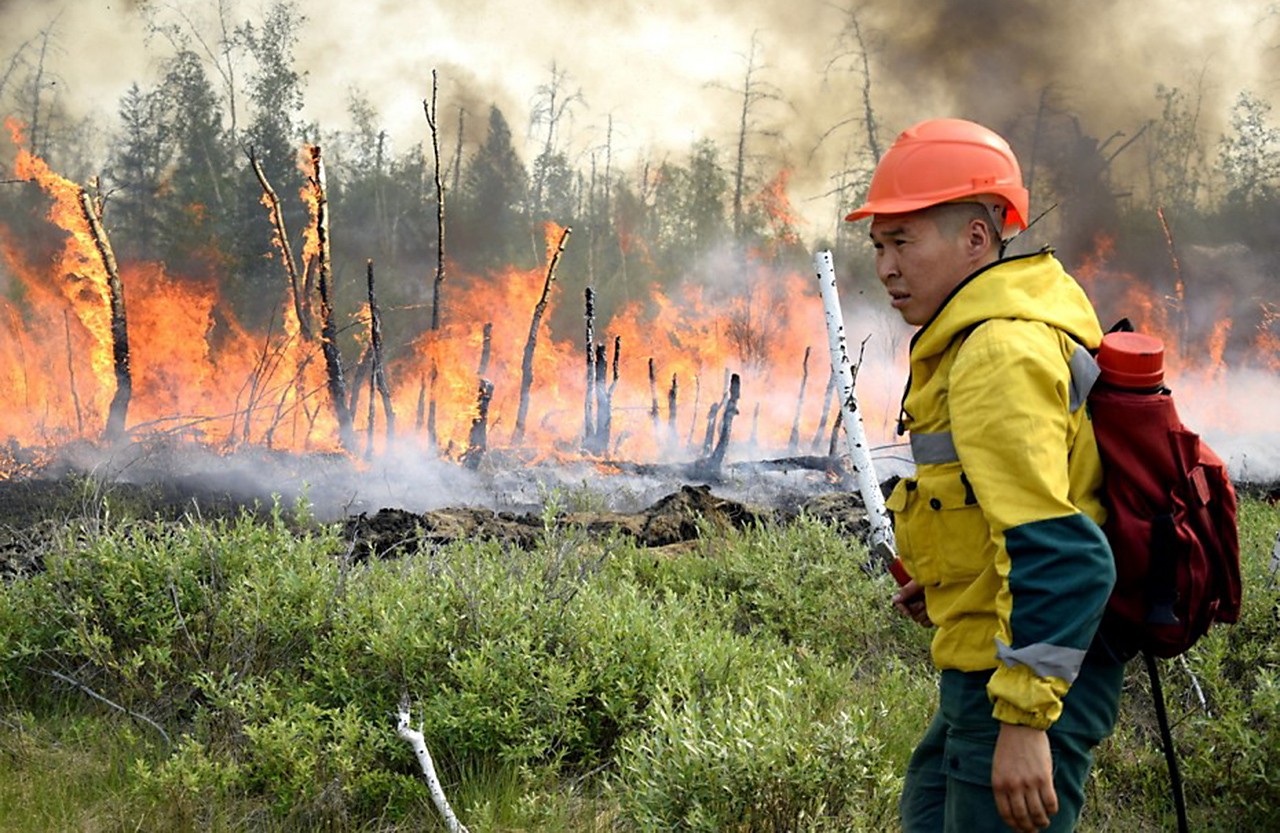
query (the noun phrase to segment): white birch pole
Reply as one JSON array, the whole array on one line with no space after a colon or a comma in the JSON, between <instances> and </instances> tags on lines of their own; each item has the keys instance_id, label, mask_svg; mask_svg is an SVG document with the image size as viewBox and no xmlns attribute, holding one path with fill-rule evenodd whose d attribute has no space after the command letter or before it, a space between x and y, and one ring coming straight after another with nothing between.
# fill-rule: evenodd
<instances>
[{"instance_id":1,"label":"white birch pole","mask_svg":"<svg viewBox=\"0 0 1280 833\"><path fill-rule=\"evenodd\" d=\"M872 551L890 563L896 558L893 529L875 471L854 389L854 378L848 353L842 312L839 300L831 251L824 250L815 254L814 263L823 301L829 340L832 367L837 376L844 426L856 484L865 506L871 530L870 539Z\"/></svg>"},{"instance_id":2,"label":"white birch pole","mask_svg":"<svg viewBox=\"0 0 1280 833\"><path fill-rule=\"evenodd\" d=\"M400 702L397 726L397 734L411 745L427 780L433 802L445 823L450 833L470 833L467 829L457 818L446 797L434 766L433 760L426 746L424 736L421 731L410 727L409 701L405 699Z\"/></svg>"}]
</instances>

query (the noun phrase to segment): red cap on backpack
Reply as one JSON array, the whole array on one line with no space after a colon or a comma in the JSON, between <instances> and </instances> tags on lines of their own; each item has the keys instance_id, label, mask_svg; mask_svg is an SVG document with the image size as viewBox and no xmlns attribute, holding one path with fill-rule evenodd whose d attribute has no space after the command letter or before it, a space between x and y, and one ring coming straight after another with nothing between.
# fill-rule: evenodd
<instances>
[{"instance_id":1,"label":"red cap on backpack","mask_svg":"<svg viewBox=\"0 0 1280 833\"><path fill-rule=\"evenodd\" d=\"M1101 381L1117 388L1146 389L1160 387L1163 383L1163 344L1160 339L1145 334L1133 332L1113 332L1105 335L1096 358L1101 371Z\"/></svg>"}]
</instances>

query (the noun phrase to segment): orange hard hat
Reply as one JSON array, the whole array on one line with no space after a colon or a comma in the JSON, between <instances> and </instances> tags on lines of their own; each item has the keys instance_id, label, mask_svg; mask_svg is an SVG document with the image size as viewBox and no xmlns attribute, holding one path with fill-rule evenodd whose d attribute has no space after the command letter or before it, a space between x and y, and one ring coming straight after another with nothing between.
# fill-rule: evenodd
<instances>
[{"instance_id":1,"label":"orange hard hat","mask_svg":"<svg viewBox=\"0 0 1280 833\"><path fill-rule=\"evenodd\" d=\"M1030 195L1023 185L1019 164L1008 143L992 130L971 121L947 118L925 120L904 130L882 157L873 175L866 202L847 216L845 220L854 221L875 214L896 214L912 212L947 202L988 202L983 197L995 197L1005 207L1002 232L1014 232L1027 228Z\"/></svg>"}]
</instances>

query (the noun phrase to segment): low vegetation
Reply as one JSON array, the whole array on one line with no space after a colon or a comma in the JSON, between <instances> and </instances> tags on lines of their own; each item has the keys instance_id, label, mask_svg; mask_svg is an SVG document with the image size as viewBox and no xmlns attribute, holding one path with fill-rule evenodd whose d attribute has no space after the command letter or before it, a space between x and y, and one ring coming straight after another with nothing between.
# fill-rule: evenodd
<instances>
[{"instance_id":1,"label":"low vegetation","mask_svg":"<svg viewBox=\"0 0 1280 833\"><path fill-rule=\"evenodd\" d=\"M693 547L652 549L562 526L553 500L532 550L478 540L368 560L334 527L307 522L306 509L225 520L137 520L113 505L108 492L42 540L37 569L6 579L0 591L0 828L7 830L154 830L381 831L442 829L412 751L395 734L393 713L406 694L456 810L471 830L879 831L893 829L903 764L934 707L935 683L927 658L928 633L889 611L890 579L867 571L864 548L816 520L706 533ZM1280 826L1280 588L1268 562L1280 520L1280 507L1250 498L1241 513L1247 605L1239 625L1217 628L1183 660L1164 664L1165 682L1195 830L1265 830ZM1169 830L1172 804L1144 676L1135 662L1117 735L1099 749L1085 830Z\"/></svg>"}]
</instances>

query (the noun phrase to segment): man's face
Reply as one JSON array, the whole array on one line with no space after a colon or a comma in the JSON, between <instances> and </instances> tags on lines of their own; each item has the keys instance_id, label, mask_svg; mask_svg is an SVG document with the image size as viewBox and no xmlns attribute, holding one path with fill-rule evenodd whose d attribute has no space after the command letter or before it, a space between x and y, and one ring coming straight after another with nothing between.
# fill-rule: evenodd
<instances>
[{"instance_id":1,"label":"man's face","mask_svg":"<svg viewBox=\"0 0 1280 833\"><path fill-rule=\"evenodd\" d=\"M926 211L905 214L875 215L872 220L870 234L876 253L877 276L891 296L891 304L909 325L920 326L928 322L955 287L973 271L973 262L964 232L946 236Z\"/></svg>"}]
</instances>

